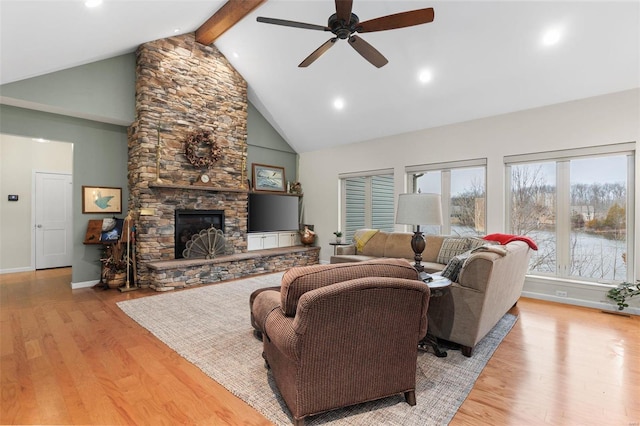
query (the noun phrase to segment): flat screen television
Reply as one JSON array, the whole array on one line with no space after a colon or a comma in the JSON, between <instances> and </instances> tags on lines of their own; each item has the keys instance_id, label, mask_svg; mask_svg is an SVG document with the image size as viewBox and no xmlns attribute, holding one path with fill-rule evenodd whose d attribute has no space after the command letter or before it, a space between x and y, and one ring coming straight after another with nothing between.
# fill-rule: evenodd
<instances>
[{"instance_id":1,"label":"flat screen television","mask_svg":"<svg viewBox=\"0 0 640 426\"><path fill-rule=\"evenodd\" d=\"M295 196L272 194L261 194L256 193L249 194L248 215L248 232L255 232L287 231L298 230L299 225L298 212L299 197Z\"/></svg>"}]
</instances>

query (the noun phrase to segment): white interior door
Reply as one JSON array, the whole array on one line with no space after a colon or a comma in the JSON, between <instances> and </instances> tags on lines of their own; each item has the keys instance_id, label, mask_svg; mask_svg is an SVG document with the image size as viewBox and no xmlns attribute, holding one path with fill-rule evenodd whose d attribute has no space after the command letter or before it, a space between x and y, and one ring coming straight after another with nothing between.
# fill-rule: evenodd
<instances>
[{"instance_id":1,"label":"white interior door","mask_svg":"<svg viewBox=\"0 0 640 426\"><path fill-rule=\"evenodd\" d=\"M68 174L37 173L35 185L35 268L40 269L70 266L72 262L72 176Z\"/></svg>"}]
</instances>

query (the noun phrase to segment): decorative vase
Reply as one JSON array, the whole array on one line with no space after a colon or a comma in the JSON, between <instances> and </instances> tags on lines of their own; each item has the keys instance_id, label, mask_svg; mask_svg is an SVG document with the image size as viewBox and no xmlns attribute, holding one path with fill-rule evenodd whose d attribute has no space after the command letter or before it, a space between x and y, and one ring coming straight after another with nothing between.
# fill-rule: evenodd
<instances>
[{"instance_id":1,"label":"decorative vase","mask_svg":"<svg viewBox=\"0 0 640 426\"><path fill-rule=\"evenodd\" d=\"M301 242L306 246L311 245L314 243L316 235L313 231L309 230L308 227L305 226L304 230L301 234Z\"/></svg>"}]
</instances>

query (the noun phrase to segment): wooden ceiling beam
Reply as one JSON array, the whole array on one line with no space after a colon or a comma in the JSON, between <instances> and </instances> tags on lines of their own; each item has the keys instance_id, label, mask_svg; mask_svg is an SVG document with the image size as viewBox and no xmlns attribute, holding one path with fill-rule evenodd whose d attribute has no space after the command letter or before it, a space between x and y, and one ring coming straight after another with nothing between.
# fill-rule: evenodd
<instances>
[{"instance_id":1,"label":"wooden ceiling beam","mask_svg":"<svg viewBox=\"0 0 640 426\"><path fill-rule=\"evenodd\" d=\"M225 32L232 27L256 8L267 0L229 0L224 5L196 30L195 37L196 41L207 46L212 43Z\"/></svg>"}]
</instances>

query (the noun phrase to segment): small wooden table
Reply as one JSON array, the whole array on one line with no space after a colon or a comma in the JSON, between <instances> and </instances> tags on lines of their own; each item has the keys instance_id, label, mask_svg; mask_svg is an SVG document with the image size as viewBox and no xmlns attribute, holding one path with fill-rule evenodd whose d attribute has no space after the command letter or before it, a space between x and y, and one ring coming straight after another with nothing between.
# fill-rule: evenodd
<instances>
[{"instance_id":1,"label":"small wooden table","mask_svg":"<svg viewBox=\"0 0 640 426\"><path fill-rule=\"evenodd\" d=\"M441 297L447 292L449 287L452 285L452 281L438 274L428 274L432 279L431 281L423 280L430 288L430 297L433 298ZM418 350L427 351L430 346L437 357L447 357L447 352L439 346L437 338L427 331L427 335L418 343Z\"/></svg>"}]
</instances>

